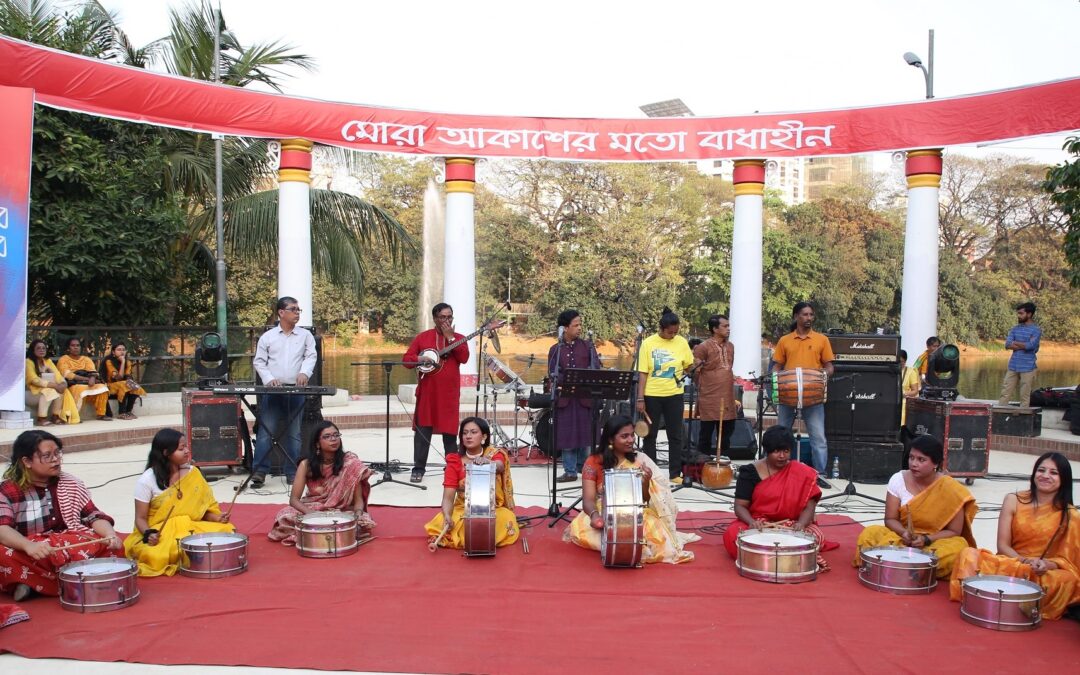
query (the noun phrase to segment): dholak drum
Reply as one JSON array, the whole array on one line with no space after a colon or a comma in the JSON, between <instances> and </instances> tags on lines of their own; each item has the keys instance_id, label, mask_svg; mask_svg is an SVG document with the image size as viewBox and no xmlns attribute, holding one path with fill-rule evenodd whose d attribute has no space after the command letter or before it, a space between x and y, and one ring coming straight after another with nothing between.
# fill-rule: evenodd
<instances>
[{"instance_id":1,"label":"dholak drum","mask_svg":"<svg viewBox=\"0 0 1080 675\"><path fill-rule=\"evenodd\" d=\"M355 514L341 511L321 511L300 515L296 529L296 548L300 556L314 558L335 558L349 556L357 551L357 520Z\"/></svg>"},{"instance_id":2,"label":"dholak drum","mask_svg":"<svg viewBox=\"0 0 1080 675\"><path fill-rule=\"evenodd\" d=\"M465 493L464 498L464 555L469 556L494 556L496 551L496 519L495 515L496 501L496 464L476 465L471 463L466 465Z\"/></svg>"},{"instance_id":3,"label":"dholak drum","mask_svg":"<svg viewBox=\"0 0 1080 675\"><path fill-rule=\"evenodd\" d=\"M604 472L604 488L602 514L603 520L600 553L604 567L641 567L644 548L644 504L642 494L643 471L636 469L612 469Z\"/></svg>"},{"instance_id":4,"label":"dholak drum","mask_svg":"<svg viewBox=\"0 0 1080 675\"><path fill-rule=\"evenodd\" d=\"M876 591L900 595L915 594L927 594L933 591L937 584L936 575L938 560L936 554L909 547L884 546L863 550L860 554L861 563L858 574L859 580L866 587Z\"/></svg>"},{"instance_id":5,"label":"dholak drum","mask_svg":"<svg viewBox=\"0 0 1080 675\"><path fill-rule=\"evenodd\" d=\"M816 580L818 544L812 535L787 529L777 528L762 530L745 530L739 534L737 541L738 556L736 562L740 575L757 580L775 583L798 583Z\"/></svg>"},{"instance_id":6,"label":"dholak drum","mask_svg":"<svg viewBox=\"0 0 1080 675\"><path fill-rule=\"evenodd\" d=\"M715 489L720 489L728 487L730 485L734 475L730 459L721 455L720 457L703 465L701 477L701 482L706 488Z\"/></svg>"},{"instance_id":7,"label":"dholak drum","mask_svg":"<svg viewBox=\"0 0 1080 675\"><path fill-rule=\"evenodd\" d=\"M137 583L137 566L134 561L123 558L100 558L72 562L61 567L58 574L60 603L64 609L86 613L102 612L120 609L130 606L138 600L139 594Z\"/></svg>"},{"instance_id":8,"label":"dholak drum","mask_svg":"<svg viewBox=\"0 0 1080 675\"><path fill-rule=\"evenodd\" d=\"M982 627L1002 631L1024 631L1038 628L1041 622L1041 601L1044 595L1043 588L1030 581L1009 576L988 575L968 577L962 581L961 615L964 620Z\"/></svg>"},{"instance_id":9,"label":"dholak drum","mask_svg":"<svg viewBox=\"0 0 1080 675\"><path fill-rule=\"evenodd\" d=\"M796 368L772 373L773 397L774 402L801 409L825 402L827 397L827 376L824 370Z\"/></svg>"},{"instance_id":10,"label":"dholak drum","mask_svg":"<svg viewBox=\"0 0 1080 675\"><path fill-rule=\"evenodd\" d=\"M212 579L236 575L246 571L248 564L247 556L248 538L245 534L221 532L194 534L180 539L180 564L179 573L184 576L207 579Z\"/></svg>"}]
</instances>

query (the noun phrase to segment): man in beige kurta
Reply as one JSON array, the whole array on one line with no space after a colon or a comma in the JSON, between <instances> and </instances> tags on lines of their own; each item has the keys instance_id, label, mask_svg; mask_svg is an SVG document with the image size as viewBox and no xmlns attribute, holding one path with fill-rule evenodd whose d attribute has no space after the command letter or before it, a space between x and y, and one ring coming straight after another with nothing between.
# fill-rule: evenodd
<instances>
[{"instance_id":1,"label":"man in beige kurta","mask_svg":"<svg viewBox=\"0 0 1080 675\"><path fill-rule=\"evenodd\" d=\"M700 418L698 452L715 455L719 442L721 455L727 454L737 412L737 404L734 393L734 377L732 369L734 357L734 345L729 341L730 325L726 315L713 315L708 321L711 337L694 348L695 368L698 396L698 411ZM721 434L720 440L713 437L719 426Z\"/></svg>"}]
</instances>

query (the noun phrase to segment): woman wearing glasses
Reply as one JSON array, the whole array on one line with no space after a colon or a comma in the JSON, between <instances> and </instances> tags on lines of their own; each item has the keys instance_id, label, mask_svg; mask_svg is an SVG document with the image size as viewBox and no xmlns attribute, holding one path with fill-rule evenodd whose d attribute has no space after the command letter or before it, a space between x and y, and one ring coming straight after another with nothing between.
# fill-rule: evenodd
<instances>
[{"instance_id":1,"label":"woman wearing glasses","mask_svg":"<svg viewBox=\"0 0 1080 675\"><path fill-rule=\"evenodd\" d=\"M268 538L286 545L295 545L295 526L302 515L318 511L353 511L356 515L359 536L370 532L376 525L367 512L367 501L370 491L369 479L373 471L353 453L344 451L340 431L332 422L322 421L316 426L305 458L300 461L292 488L290 503L278 513Z\"/></svg>"},{"instance_id":2,"label":"woman wearing glasses","mask_svg":"<svg viewBox=\"0 0 1080 675\"><path fill-rule=\"evenodd\" d=\"M113 528L113 520L94 505L86 485L74 476L62 471L62 442L56 437L42 430L30 430L20 434L13 443L11 464L6 470L0 483L0 590L12 593L17 603L33 593L55 596L59 594L57 571L69 562L105 556L123 547Z\"/></svg>"},{"instance_id":3,"label":"woman wearing glasses","mask_svg":"<svg viewBox=\"0 0 1080 675\"><path fill-rule=\"evenodd\" d=\"M161 429L152 441L145 472L137 480L135 491L135 529L124 541L126 555L138 563L139 576L150 577L163 575L172 577L179 569L179 540L187 535L214 532L233 532L235 528L228 521L228 517L222 513L210 487L197 467L191 465L191 453L186 439L179 431L172 429Z\"/></svg>"}]
</instances>

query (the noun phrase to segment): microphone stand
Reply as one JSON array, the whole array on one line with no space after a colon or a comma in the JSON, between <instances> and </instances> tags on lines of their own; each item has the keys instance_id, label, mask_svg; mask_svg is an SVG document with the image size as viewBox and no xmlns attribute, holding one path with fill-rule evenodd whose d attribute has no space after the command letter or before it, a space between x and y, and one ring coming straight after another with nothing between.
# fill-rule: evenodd
<instances>
[{"instance_id":1,"label":"microphone stand","mask_svg":"<svg viewBox=\"0 0 1080 675\"><path fill-rule=\"evenodd\" d=\"M639 414L636 404L640 381L640 354L645 326L637 311L620 292L619 299L636 322L635 352L633 364L633 385L629 399L632 421L635 426L639 419ZM642 440L635 436L635 450L640 448Z\"/></svg>"},{"instance_id":2,"label":"microphone stand","mask_svg":"<svg viewBox=\"0 0 1080 675\"><path fill-rule=\"evenodd\" d=\"M380 366L384 369L385 377L385 400L386 404L385 413L385 460L383 476L373 483L372 487L385 483L394 483L404 486L426 490L426 486L395 479L390 469L390 374L394 365L418 365L418 363L407 363L403 361L383 361L381 362L354 362L350 365L356 366L360 365L367 366ZM414 405L413 420L413 426L415 426L415 407Z\"/></svg>"},{"instance_id":3,"label":"microphone stand","mask_svg":"<svg viewBox=\"0 0 1080 675\"><path fill-rule=\"evenodd\" d=\"M479 333L479 337L477 357L477 380L475 389L474 412L474 416L479 417L480 389L480 374L484 368L483 357L483 346L484 334L489 331L484 330ZM480 326L488 326L503 309L509 309L509 303L505 303L493 311L493 312ZM484 383L485 415L487 414L487 391L486 389L487 383L485 379Z\"/></svg>"},{"instance_id":4,"label":"microphone stand","mask_svg":"<svg viewBox=\"0 0 1080 675\"><path fill-rule=\"evenodd\" d=\"M852 381L852 388L849 396L850 402L850 415L848 441L850 448L850 455L848 473L848 482L843 491L837 494L820 498L819 503L836 498L850 496L854 496L885 505L885 500L858 492L853 481L855 457L856 451L854 441L854 430L855 412L857 397L856 384L860 373L854 372L848 375Z\"/></svg>"},{"instance_id":5,"label":"microphone stand","mask_svg":"<svg viewBox=\"0 0 1080 675\"><path fill-rule=\"evenodd\" d=\"M548 419L552 430L551 441L551 460L552 464L551 481L551 500L548 511L547 516L553 518L560 517L560 505L557 501L557 462L556 457L558 453L558 403L560 399L560 381L561 355L564 342L563 337L565 327L560 326L558 331L551 390L552 397L551 404L552 413Z\"/></svg>"}]
</instances>

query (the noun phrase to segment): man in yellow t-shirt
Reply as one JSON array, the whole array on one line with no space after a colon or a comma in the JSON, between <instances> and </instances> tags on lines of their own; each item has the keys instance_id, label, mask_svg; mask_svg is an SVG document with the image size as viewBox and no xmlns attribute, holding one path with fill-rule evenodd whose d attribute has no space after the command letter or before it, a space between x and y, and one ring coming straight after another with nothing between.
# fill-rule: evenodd
<instances>
[{"instance_id":1,"label":"man in yellow t-shirt","mask_svg":"<svg viewBox=\"0 0 1080 675\"><path fill-rule=\"evenodd\" d=\"M673 484L682 484L683 436L683 381L685 370L693 364L694 357L686 339L679 335L679 317L665 306L661 316L658 333L650 336L643 341L639 353L637 370L640 374L637 396L637 410L646 416L649 426L649 433L643 441L642 449L651 459L656 460L656 440L659 424L664 421L668 440L668 463L669 477Z\"/></svg>"},{"instance_id":2,"label":"man in yellow t-shirt","mask_svg":"<svg viewBox=\"0 0 1080 675\"><path fill-rule=\"evenodd\" d=\"M792 370L796 368L824 370L828 378L832 376L834 355L828 337L812 330L815 314L810 302L798 302L793 309L793 318L795 322L792 332L780 337L773 354L769 371ZM824 403L803 407L799 413L805 424L809 434L814 466L820 475L825 473L828 458L828 451L824 428L825 418ZM796 413L796 407L777 403L778 424L791 429Z\"/></svg>"}]
</instances>

